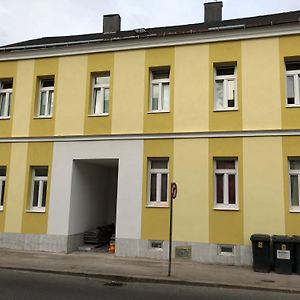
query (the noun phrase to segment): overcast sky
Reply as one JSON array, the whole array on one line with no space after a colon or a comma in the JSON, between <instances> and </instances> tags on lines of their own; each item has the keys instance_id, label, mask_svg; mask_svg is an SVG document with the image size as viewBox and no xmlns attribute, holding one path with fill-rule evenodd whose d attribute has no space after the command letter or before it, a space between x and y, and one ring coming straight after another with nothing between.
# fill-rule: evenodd
<instances>
[{"instance_id":1,"label":"overcast sky","mask_svg":"<svg viewBox=\"0 0 300 300\"><path fill-rule=\"evenodd\" d=\"M173 25L196 23L203 22L203 3L212 1L210 0L94 0L0 0L0 45L4 45L20 41L42 37L49 36L69 35L100 32L102 31L102 17L104 14L119 13L122 19L121 24L122 30ZM282 12L294 10L300 10L300 0L223 0L223 19L228 19Z\"/></svg>"}]
</instances>

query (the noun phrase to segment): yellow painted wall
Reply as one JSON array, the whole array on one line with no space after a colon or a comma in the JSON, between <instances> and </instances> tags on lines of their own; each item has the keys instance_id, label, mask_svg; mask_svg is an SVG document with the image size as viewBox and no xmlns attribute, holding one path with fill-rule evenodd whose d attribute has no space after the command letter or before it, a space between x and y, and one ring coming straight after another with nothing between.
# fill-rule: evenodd
<instances>
[{"instance_id":1,"label":"yellow painted wall","mask_svg":"<svg viewBox=\"0 0 300 300\"><path fill-rule=\"evenodd\" d=\"M58 58L49 58L47 59L36 59L34 66L34 74L33 83L32 90L33 88L32 95L31 115L30 124L30 136L53 136L54 134L55 112L56 114L57 91L56 91L58 84L57 80L58 70ZM37 113L39 97L40 79L48 76L54 76L55 81L54 86L53 109L51 118L37 118Z\"/></svg>"},{"instance_id":2,"label":"yellow painted wall","mask_svg":"<svg viewBox=\"0 0 300 300\"><path fill-rule=\"evenodd\" d=\"M174 201L173 236L174 240L181 241L188 241L205 243L209 242L209 195L208 191L209 183L209 177L208 170L209 166L208 157L208 139L197 139L193 140L174 140L174 162L173 166L174 172L173 180L177 183L178 189L177 197Z\"/></svg>"},{"instance_id":3,"label":"yellow painted wall","mask_svg":"<svg viewBox=\"0 0 300 300\"><path fill-rule=\"evenodd\" d=\"M241 42L237 41L233 42L211 43L209 46L209 115L209 129L212 131L241 130L242 128L242 110L243 106L242 97L242 82L243 78L241 70L243 66L241 63ZM229 63L236 65L237 89L237 106L238 110L234 111L214 111L214 104L215 100L214 89L215 85L214 74L214 66L220 64L220 65Z\"/></svg>"},{"instance_id":4,"label":"yellow painted wall","mask_svg":"<svg viewBox=\"0 0 300 300\"><path fill-rule=\"evenodd\" d=\"M243 83L242 90L243 112L243 129L277 129L281 128L281 104L280 81L279 47L279 42L278 38L270 38L268 39L247 40L242 42L242 73Z\"/></svg>"},{"instance_id":5,"label":"yellow painted wall","mask_svg":"<svg viewBox=\"0 0 300 300\"><path fill-rule=\"evenodd\" d=\"M174 52L174 48L161 48L159 49L152 49L146 50L146 59L144 71L145 77L145 88L143 93L144 105L144 133L160 133L173 132L173 126L174 104L174 59L175 61ZM170 113L149 113L149 109L150 105L149 101L150 95L150 72L151 68L159 68L162 67L170 67Z\"/></svg>"},{"instance_id":6,"label":"yellow painted wall","mask_svg":"<svg viewBox=\"0 0 300 300\"><path fill-rule=\"evenodd\" d=\"M35 82L34 75L34 60L26 60L17 62L17 75L14 84L16 86L15 90L13 115L12 136L28 136L30 123L32 117L31 113L33 94L33 86Z\"/></svg>"},{"instance_id":7,"label":"yellow painted wall","mask_svg":"<svg viewBox=\"0 0 300 300\"><path fill-rule=\"evenodd\" d=\"M110 134L111 132L112 115L113 115L112 109L114 84L113 86L114 78L114 53L101 53L99 54L92 54L88 56L87 79L86 97L85 112L85 123L84 134ZM91 111L92 97L92 74L100 72L107 72L108 70L110 73L110 84L109 107L109 116L89 116Z\"/></svg>"},{"instance_id":8,"label":"yellow painted wall","mask_svg":"<svg viewBox=\"0 0 300 300\"><path fill-rule=\"evenodd\" d=\"M286 78L285 74L286 70L285 65L285 59L295 58L299 60L300 56L300 36L289 36L287 37L282 37L279 39L280 65L280 77L281 99L281 106L282 124L282 128L287 129L298 129L300 126L300 107L292 107L286 108Z\"/></svg>"},{"instance_id":9,"label":"yellow painted wall","mask_svg":"<svg viewBox=\"0 0 300 300\"><path fill-rule=\"evenodd\" d=\"M73 56L71 57L65 57L59 58L59 73L58 71L56 90L57 88L55 112L55 135L78 135L83 134L84 130L85 111L86 111L85 105L87 82L86 69L87 71L87 56Z\"/></svg>"},{"instance_id":10,"label":"yellow painted wall","mask_svg":"<svg viewBox=\"0 0 300 300\"><path fill-rule=\"evenodd\" d=\"M174 132L180 132L203 131L208 131L209 123L209 52L209 45L195 45L191 46L175 47L174 96Z\"/></svg>"},{"instance_id":11,"label":"yellow painted wall","mask_svg":"<svg viewBox=\"0 0 300 300\"><path fill-rule=\"evenodd\" d=\"M209 142L209 216L209 237L210 243L239 244L243 244L243 213L244 209L243 192L243 145L241 139L225 138L227 139L210 139ZM239 209L238 211L220 210L214 210L214 166L213 164L214 158L222 158L237 158L238 162L237 165L238 187L238 199Z\"/></svg>"},{"instance_id":12,"label":"yellow painted wall","mask_svg":"<svg viewBox=\"0 0 300 300\"><path fill-rule=\"evenodd\" d=\"M260 138L245 138L243 142L244 160L244 240L244 244L250 244L249 238L254 233L277 234L285 234L285 223L284 219L285 215L284 194L284 174L287 170L283 169L282 157L283 153L282 148L282 137L262 137Z\"/></svg>"},{"instance_id":13,"label":"yellow painted wall","mask_svg":"<svg viewBox=\"0 0 300 300\"><path fill-rule=\"evenodd\" d=\"M8 192L8 187L10 172L10 162L11 148L11 144L0 144L0 166L5 166L6 168L6 184L4 194L4 198L3 211L0 211L0 232L2 232L4 231L5 223L6 209L8 198L7 196Z\"/></svg>"},{"instance_id":14,"label":"yellow painted wall","mask_svg":"<svg viewBox=\"0 0 300 300\"><path fill-rule=\"evenodd\" d=\"M290 191L288 169L289 171L288 159L295 157L300 158L300 137L282 137L283 151L283 165L284 199L285 225L285 233L288 235L300 235L300 213L293 213L289 212L290 208Z\"/></svg>"},{"instance_id":15,"label":"yellow painted wall","mask_svg":"<svg viewBox=\"0 0 300 300\"><path fill-rule=\"evenodd\" d=\"M6 197L7 201L5 208L6 212L5 219L5 226L4 231L9 232L20 233L22 226L22 216L24 208L23 205L24 198L26 185L27 183L26 179L27 169L27 156L28 144L24 143L16 143L11 145L11 154L9 168L8 188Z\"/></svg>"},{"instance_id":16,"label":"yellow painted wall","mask_svg":"<svg viewBox=\"0 0 300 300\"><path fill-rule=\"evenodd\" d=\"M148 163L148 158L158 158L160 157L169 158L169 184L173 179L173 140L165 140L157 141L153 140L149 140L144 142L144 146L143 181L143 188L142 211L141 240L169 240L169 208L155 207L147 207L147 203Z\"/></svg>"},{"instance_id":17,"label":"yellow painted wall","mask_svg":"<svg viewBox=\"0 0 300 300\"><path fill-rule=\"evenodd\" d=\"M0 137L7 137L11 136L12 126L12 122L14 114L14 104L15 92L17 87L16 84L17 64L15 61L13 62L0 62L0 80L5 79L13 79L13 89L10 106L10 119L0 119Z\"/></svg>"},{"instance_id":18,"label":"yellow painted wall","mask_svg":"<svg viewBox=\"0 0 300 300\"><path fill-rule=\"evenodd\" d=\"M25 191L22 206L24 207L23 211L22 226L22 233L41 234L47 234L48 212L50 195L51 177L51 168L53 148L53 143L32 143L28 145L28 151L26 171L25 186ZM32 167L37 167L40 166L48 166L47 198L46 205L46 211L43 213L31 212L27 210L30 206L31 187L32 177Z\"/></svg>"},{"instance_id":19,"label":"yellow painted wall","mask_svg":"<svg viewBox=\"0 0 300 300\"><path fill-rule=\"evenodd\" d=\"M130 51L116 52L114 60L114 80L117 84L113 86L112 119L112 133L116 134L121 133L141 133L143 130L144 95L145 54L145 50L139 50L135 51Z\"/></svg>"}]
</instances>

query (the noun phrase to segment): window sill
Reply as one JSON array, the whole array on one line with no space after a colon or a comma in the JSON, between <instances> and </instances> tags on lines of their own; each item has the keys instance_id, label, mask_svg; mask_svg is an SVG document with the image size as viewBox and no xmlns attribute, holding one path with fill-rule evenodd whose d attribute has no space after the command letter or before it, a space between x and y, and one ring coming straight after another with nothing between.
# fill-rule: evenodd
<instances>
[{"instance_id":1,"label":"window sill","mask_svg":"<svg viewBox=\"0 0 300 300\"><path fill-rule=\"evenodd\" d=\"M170 110L158 110L156 111L148 111L147 114L155 114L166 113L170 113Z\"/></svg>"},{"instance_id":2,"label":"window sill","mask_svg":"<svg viewBox=\"0 0 300 300\"><path fill-rule=\"evenodd\" d=\"M89 114L88 117L104 117L109 116L109 113L104 113L100 114Z\"/></svg>"},{"instance_id":3,"label":"window sill","mask_svg":"<svg viewBox=\"0 0 300 300\"><path fill-rule=\"evenodd\" d=\"M4 210L3 206L0 206L0 212L3 212Z\"/></svg>"},{"instance_id":4,"label":"window sill","mask_svg":"<svg viewBox=\"0 0 300 300\"><path fill-rule=\"evenodd\" d=\"M46 211L46 209L45 208L42 208L38 209L27 209L26 212L29 213L45 213Z\"/></svg>"},{"instance_id":5,"label":"window sill","mask_svg":"<svg viewBox=\"0 0 300 300\"><path fill-rule=\"evenodd\" d=\"M10 116L5 117L7 116L2 116L4 117L0 117L0 120L9 120L10 118Z\"/></svg>"},{"instance_id":6,"label":"window sill","mask_svg":"<svg viewBox=\"0 0 300 300\"><path fill-rule=\"evenodd\" d=\"M238 211L241 210L237 207L214 207L213 209L217 211Z\"/></svg>"},{"instance_id":7,"label":"window sill","mask_svg":"<svg viewBox=\"0 0 300 300\"><path fill-rule=\"evenodd\" d=\"M293 208L290 208L289 212L292 213L300 213L300 207L295 208L297 207Z\"/></svg>"},{"instance_id":8,"label":"window sill","mask_svg":"<svg viewBox=\"0 0 300 300\"><path fill-rule=\"evenodd\" d=\"M148 204L147 203L146 208L167 208L169 207L168 204L169 203L163 204L156 203L154 204Z\"/></svg>"},{"instance_id":9,"label":"window sill","mask_svg":"<svg viewBox=\"0 0 300 300\"><path fill-rule=\"evenodd\" d=\"M217 112L227 112L238 111L238 108L227 108L225 109L215 109L212 111Z\"/></svg>"},{"instance_id":10,"label":"window sill","mask_svg":"<svg viewBox=\"0 0 300 300\"><path fill-rule=\"evenodd\" d=\"M286 105L286 108L300 108L300 104L289 104L291 105Z\"/></svg>"},{"instance_id":11,"label":"window sill","mask_svg":"<svg viewBox=\"0 0 300 300\"><path fill-rule=\"evenodd\" d=\"M52 119L52 115L50 116L36 116L32 119Z\"/></svg>"}]
</instances>

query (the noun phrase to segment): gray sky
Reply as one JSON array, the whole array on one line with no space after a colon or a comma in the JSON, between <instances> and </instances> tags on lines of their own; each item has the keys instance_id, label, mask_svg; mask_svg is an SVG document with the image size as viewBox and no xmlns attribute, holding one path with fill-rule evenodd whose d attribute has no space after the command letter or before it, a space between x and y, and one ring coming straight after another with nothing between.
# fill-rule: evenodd
<instances>
[{"instance_id":1,"label":"gray sky","mask_svg":"<svg viewBox=\"0 0 300 300\"><path fill-rule=\"evenodd\" d=\"M122 30L141 28L186 24L203 22L203 3L213 1L211 0L95 0L0 0L0 45L31 39L48 36L69 35L99 32L102 32L102 14L119 13L122 19ZM223 0L223 19L227 19L283 12L294 10L300 10L300 0Z\"/></svg>"}]
</instances>

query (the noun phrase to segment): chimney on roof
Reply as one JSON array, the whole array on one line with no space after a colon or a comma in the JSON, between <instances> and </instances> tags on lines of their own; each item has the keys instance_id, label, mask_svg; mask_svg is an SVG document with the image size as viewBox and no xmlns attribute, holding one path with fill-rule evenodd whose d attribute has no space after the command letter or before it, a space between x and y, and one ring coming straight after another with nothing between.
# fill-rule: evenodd
<instances>
[{"instance_id":1,"label":"chimney on roof","mask_svg":"<svg viewBox=\"0 0 300 300\"><path fill-rule=\"evenodd\" d=\"M204 3L204 22L211 25L222 21L222 12L223 2L221 1L218 1L214 2Z\"/></svg>"},{"instance_id":2,"label":"chimney on roof","mask_svg":"<svg viewBox=\"0 0 300 300\"><path fill-rule=\"evenodd\" d=\"M103 33L116 33L120 31L121 27L121 18L119 14L110 14L108 15L104 15L103 18Z\"/></svg>"}]
</instances>

